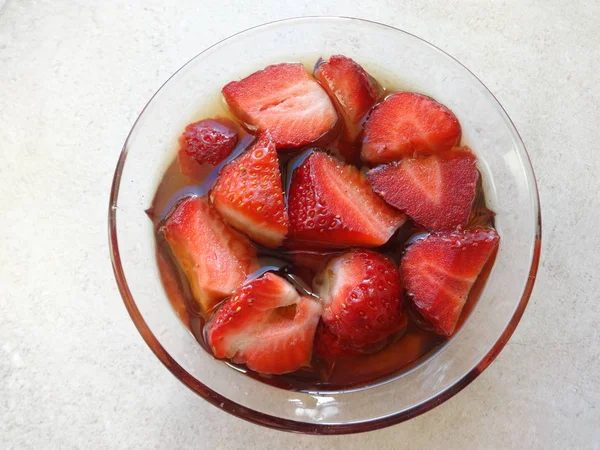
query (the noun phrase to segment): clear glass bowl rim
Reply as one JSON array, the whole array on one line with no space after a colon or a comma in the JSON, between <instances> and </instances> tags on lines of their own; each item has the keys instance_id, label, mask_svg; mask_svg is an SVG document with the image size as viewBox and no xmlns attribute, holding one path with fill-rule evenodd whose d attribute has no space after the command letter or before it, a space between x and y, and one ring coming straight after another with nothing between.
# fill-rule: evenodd
<instances>
[{"instance_id":1,"label":"clear glass bowl rim","mask_svg":"<svg viewBox=\"0 0 600 450\"><path fill-rule=\"evenodd\" d=\"M136 327L151 350L171 373L191 390L215 406L233 415L253 423L279 430L299 433L324 435L358 433L375 430L403 422L430 410L457 394L485 370L495 359L511 337L522 316L527 305L533 289L539 264L542 232L541 221L541 213L537 183L528 153L517 129L505 110L494 95L481 80L459 61L441 49L421 38L398 28L378 22L359 18L340 16L304 16L267 22L233 34L208 47L193 57L169 77L148 101L136 119L123 145L116 167L110 191L108 218L109 250L115 278L126 308ZM121 176L126 160L129 140L140 119L159 91L181 70L204 53L234 37L259 28L267 27L274 24L311 20L337 20L335 19L363 22L384 27L420 40L431 48L456 62L472 75L483 86L498 105L513 129L524 153L527 170L531 172L534 192L534 215L537 219L535 226L535 246L531 261L527 282L512 319L491 349L472 370L467 373L452 386L431 399L402 412L371 420L346 424L324 425L300 422L262 413L241 405L215 392L192 376L173 359L154 335L143 318L134 300L125 277L121 260L117 236L117 208Z\"/></svg>"}]
</instances>

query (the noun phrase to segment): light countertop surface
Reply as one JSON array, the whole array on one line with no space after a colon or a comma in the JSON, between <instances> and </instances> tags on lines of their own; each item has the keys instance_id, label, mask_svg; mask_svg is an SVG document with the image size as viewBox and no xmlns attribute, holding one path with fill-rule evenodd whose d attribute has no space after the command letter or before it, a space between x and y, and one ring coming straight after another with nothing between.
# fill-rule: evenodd
<instances>
[{"instance_id":1,"label":"light countertop surface","mask_svg":"<svg viewBox=\"0 0 600 450\"><path fill-rule=\"evenodd\" d=\"M429 1L364 0L357 2L321 1L154 1L0 0L0 363L0 449L108 448L171 449L203 448L406 449L571 448L600 449L600 235L598 231L600 172L600 3L596 1L441 0ZM542 258L536 286L519 327L496 361L464 391L430 412L399 425L360 435L332 437L301 436L262 428L240 420L203 401L174 378L152 354L131 322L116 288L108 254L106 217L110 184L121 146L132 124L150 96L179 67L204 48L233 33L267 21L301 15L344 15L381 21L418 35L447 51L474 72L498 98L515 123L529 151L539 184L543 219Z\"/></svg>"}]
</instances>

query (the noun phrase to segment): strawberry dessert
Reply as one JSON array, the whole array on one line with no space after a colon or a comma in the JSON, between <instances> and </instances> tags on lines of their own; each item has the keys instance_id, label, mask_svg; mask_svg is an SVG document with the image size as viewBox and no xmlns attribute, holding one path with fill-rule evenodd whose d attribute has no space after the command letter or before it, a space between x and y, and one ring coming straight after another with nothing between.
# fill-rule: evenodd
<instances>
[{"instance_id":1,"label":"strawberry dessert","mask_svg":"<svg viewBox=\"0 0 600 450\"><path fill-rule=\"evenodd\" d=\"M422 93L405 91L381 84L358 62L341 54L318 60L312 69L300 63L277 63L222 86L223 105L185 126L177 140L177 157L166 172L147 213L155 225L159 274L175 311L205 349L220 360L270 384L292 389L335 389L364 385L398 374L430 356L462 327L482 290L501 241L494 227L494 213L486 207L476 153L461 141L461 124L449 107Z\"/></svg>"}]
</instances>

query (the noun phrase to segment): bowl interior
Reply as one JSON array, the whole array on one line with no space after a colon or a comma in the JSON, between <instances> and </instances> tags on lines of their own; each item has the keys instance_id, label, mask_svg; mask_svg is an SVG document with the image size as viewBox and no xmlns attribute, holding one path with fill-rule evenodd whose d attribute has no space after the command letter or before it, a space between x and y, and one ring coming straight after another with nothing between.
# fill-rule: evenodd
<instances>
[{"instance_id":1,"label":"bowl interior","mask_svg":"<svg viewBox=\"0 0 600 450\"><path fill-rule=\"evenodd\" d=\"M528 300L539 255L539 209L534 176L524 147L510 119L486 87L462 65L438 49L414 36L390 27L362 20L341 18L301 18L272 23L245 31L215 45L193 59L168 80L147 105L135 124L124 146L113 185L109 218L112 257L118 284L129 311L143 337L161 360L175 375L200 395L223 409L255 422L284 429L316 433L364 431L404 420L432 407L455 393L485 368L502 347L516 325ZM469 145L477 155L488 206L496 212L496 226L502 240L495 264L479 300L463 327L442 349L406 373L365 389L334 392L296 392L276 388L251 378L214 359L200 347L172 310L161 285L156 265L152 223L145 214L164 171L175 155L174 143L184 126L220 101L220 89L229 81L241 78L272 63L295 61L310 63L333 54L343 54L356 60L383 83L429 95L452 109L462 124L464 144Z\"/></svg>"}]
</instances>

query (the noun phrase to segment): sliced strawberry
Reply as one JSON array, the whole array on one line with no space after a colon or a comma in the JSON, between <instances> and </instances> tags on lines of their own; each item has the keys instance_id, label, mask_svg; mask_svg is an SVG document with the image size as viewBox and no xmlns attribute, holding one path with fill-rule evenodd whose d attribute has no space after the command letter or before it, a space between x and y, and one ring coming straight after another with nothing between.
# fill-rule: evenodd
<instances>
[{"instance_id":1,"label":"sliced strawberry","mask_svg":"<svg viewBox=\"0 0 600 450\"><path fill-rule=\"evenodd\" d=\"M180 149L200 164L206 164L217 165L232 153L235 147L238 139L233 122L223 118L206 119L187 125L184 132L179 139Z\"/></svg>"},{"instance_id":2,"label":"sliced strawberry","mask_svg":"<svg viewBox=\"0 0 600 450\"><path fill-rule=\"evenodd\" d=\"M319 80L334 102L344 121L344 137L346 141L353 142L361 130L361 122L363 118L376 102L379 95L379 89L373 78L358 64L350 58L340 55L334 55L327 61L318 64L315 71L315 77Z\"/></svg>"},{"instance_id":3,"label":"sliced strawberry","mask_svg":"<svg viewBox=\"0 0 600 450\"><path fill-rule=\"evenodd\" d=\"M398 160L407 156L431 154L447 151L459 143L461 132L460 124L454 114L447 108L429 97L419 94L407 92L401 92L389 96L372 110L364 126L364 135L361 156L364 161L374 164L385 163Z\"/></svg>"},{"instance_id":4,"label":"sliced strawberry","mask_svg":"<svg viewBox=\"0 0 600 450\"><path fill-rule=\"evenodd\" d=\"M248 275L258 268L255 249L247 239L227 226L209 204L207 197L189 197L178 203L174 210L167 218L161 228L164 237L190 285L193 296L200 306L203 312L207 312L219 301L229 295L243 283Z\"/></svg>"},{"instance_id":5,"label":"sliced strawberry","mask_svg":"<svg viewBox=\"0 0 600 450\"><path fill-rule=\"evenodd\" d=\"M333 247L350 246L378 246L384 244L405 221L405 217L388 206L372 190L365 178L355 167L344 164L321 152L312 152L294 172L289 192L288 205L290 221L289 237L295 242L303 242Z\"/></svg>"},{"instance_id":6,"label":"sliced strawberry","mask_svg":"<svg viewBox=\"0 0 600 450\"><path fill-rule=\"evenodd\" d=\"M288 216L285 208L281 177L277 156L277 151L269 135L265 133L243 154L225 166L221 171L210 196L214 206L221 215L228 223L263 245L274 248L279 246L287 234L288 226Z\"/></svg>"},{"instance_id":7,"label":"sliced strawberry","mask_svg":"<svg viewBox=\"0 0 600 450\"><path fill-rule=\"evenodd\" d=\"M404 158L399 162L377 167L368 172L367 177L376 192L388 203L406 214L419 224L430 230L438 231L467 225L475 196L478 177L476 166L476 158L467 147L433 156L414 158Z\"/></svg>"},{"instance_id":8,"label":"sliced strawberry","mask_svg":"<svg viewBox=\"0 0 600 450\"><path fill-rule=\"evenodd\" d=\"M301 64L279 64L270 66L239 81L231 82L224 87L222 91L226 101L233 113L246 124L261 131L269 131L278 148L298 147L314 142L333 129L338 119L334 106L324 90L314 78L307 73Z\"/></svg>"},{"instance_id":9,"label":"sliced strawberry","mask_svg":"<svg viewBox=\"0 0 600 450\"><path fill-rule=\"evenodd\" d=\"M417 241L408 247L401 264L401 276L412 304L419 314L432 325L437 333L447 336L452 335L472 286L490 256L498 245L499 237L493 229L473 228L460 231L437 233Z\"/></svg>"},{"instance_id":10,"label":"sliced strawberry","mask_svg":"<svg viewBox=\"0 0 600 450\"><path fill-rule=\"evenodd\" d=\"M292 285L283 279L271 273L267 273L261 277L247 283L232 295L215 314L208 326L207 339L216 358L228 358L237 363L246 364L250 369L267 374L279 374L292 372L310 363L315 332L323 306L313 298L300 296Z\"/></svg>"},{"instance_id":11,"label":"sliced strawberry","mask_svg":"<svg viewBox=\"0 0 600 450\"><path fill-rule=\"evenodd\" d=\"M355 249L330 260L325 269L316 276L313 283L316 294L323 299L325 306L322 317L329 330L347 344L359 348L378 342L402 328L404 307L400 278L398 269L392 261L383 255L369 250Z\"/></svg>"}]
</instances>

